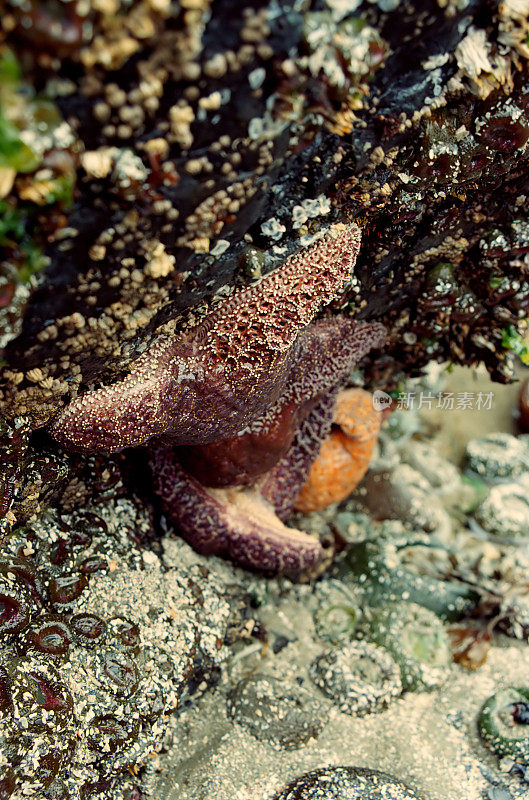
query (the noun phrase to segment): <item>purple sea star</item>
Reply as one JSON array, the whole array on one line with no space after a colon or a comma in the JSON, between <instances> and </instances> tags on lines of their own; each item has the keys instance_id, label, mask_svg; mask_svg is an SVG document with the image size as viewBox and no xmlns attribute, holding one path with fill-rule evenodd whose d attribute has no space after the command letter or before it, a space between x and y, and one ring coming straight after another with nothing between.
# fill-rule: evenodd
<instances>
[{"instance_id":1,"label":"purple sea star","mask_svg":"<svg viewBox=\"0 0 529 800\"><path fill-rule=\"evenodd\" d=\"M132 366L129 375L119 382L87 393L73 400L55 419L50 429L51 435L66 448L86 452L111 452L141 444L155 436L167 433L175 444L204 444L234 435L260 415L281 396L298 359L299 334L312 320L320 308L330 302L349 277L360 246L360 229L354 224L335 226L313 246L293 255L280 267L256 283L220 303L194 328L182 335L159 337Z\"/></svg>"},{"instance_id":2,"label":"purple sea star","mask_svg":"<svg viewBox=\"0 0 529 800\"><path fill-rule=\"evenodd\" d=\"M199 552L226 555L245 566L277 572L295 573L314 567L322 560L323 550L317 538L283 525L330 425L337 391L346 381L353 365L370 349L382 344L386 330L377 323L359 323L342 316L311 322L320 308L329 303L349 278L360 246L360 231L355 224L332 227L315 245L292 256L278 269L219 304L196 327L181 335L159 337L132 366L129 375L121 381L78 397L58 415L49 432L66 448L88 452L110 452L149 442L154 487L168 516Z\"/></svg>"},{"instance_id":3,"label":"purple sea star","mask_svg":"<svg viewBox=\"0 0 529 800\"><path fill-rule=\"evenodd\" d=\"M186 470L206 486L217 487L241 485L253 483L257 477L274 467L290 448L299 427L314 408L322 399L333 394L348 377L353 366L371 349L384 341L386 329L378 323L358 323L341 315L310 324L300 333L297 343L297 359L290 374L288 383L281 397L235 436L227 437L212 443L178 448L179 461Z\"/></svg>"},{"instance_id":4,"label":"purple sea star","mask_svg":"<svg viewBox=\"0 0 529 800\"><path fill-rule=\"evenodd\" d=\"M373 347L383 343L386 330L379 324L358 324L342 316L313 324L304 334L303 355L293 373L293 382L285 393L267 412L234 438L192 449L192 459L187 448L152 444L150 461L155 490L161 500L164 511L189 543L201 553L227 556L244 566L275 572L292 574L314 569L323 559L324 551L318 539L302 531L285 526L282 521L290 515L296 498L331 426L336 396L355 363ZM200 481L184 469L180 459L198 469Z\"/></svg>"},{"instance_id":5,"label":"purple sea star","mask_svg":"<svg viewBox=\"0 0 529 800\"><path fill-rule=\"evenodd\" d=\"M159 447L152 452L151 463L156 490L162 499L164 509L188 542L201 553L227 556L242 566L273 572L294 574L304 569L308 569L320 561L323 553L319 540L301 531L286 527L274 512L273 506L263 498L257 486L247 488L207 489L183 470L171 448Z\"/></svg>"}]
</instances>

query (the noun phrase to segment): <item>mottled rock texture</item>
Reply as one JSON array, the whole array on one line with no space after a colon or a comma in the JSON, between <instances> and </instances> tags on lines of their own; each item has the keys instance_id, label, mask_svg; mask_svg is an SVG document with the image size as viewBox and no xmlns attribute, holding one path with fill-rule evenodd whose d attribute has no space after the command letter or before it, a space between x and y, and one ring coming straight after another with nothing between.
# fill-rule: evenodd
<instances>
[{"instance_id":1,"label":"mottled rock texture","mask_svg":"<svg viewBox=\"0 0 529 800\"><path fill-rule=\"evenodd\" d=\"M511 351L529 300L527 219L529 111L527 12L523 3L462 2L256 2L140 0L132 4L115 0L70 3L8 0L2 4L3 154L0 166L3 225L9 212L19 215L3 235L7 258L1 280L2 330L3 356L0 401L5 417L27 416L30 431L45 427L66 402L93 388L120 380L156 337L193 327L221 297L255 280L312 242L314 235L333 222L355 220L364 232L355 274L333 308L363 320L383 322L390 332L386 349L362 363L367 381L389 387L433 358L466 363L484 361L495 379L509 380ZM24 272L31 243L39 250L40 262ZM57 181L74 180L72 192L58 192ZM18 284L27 292L13 314Z\"/></svg>"}]
</instances>

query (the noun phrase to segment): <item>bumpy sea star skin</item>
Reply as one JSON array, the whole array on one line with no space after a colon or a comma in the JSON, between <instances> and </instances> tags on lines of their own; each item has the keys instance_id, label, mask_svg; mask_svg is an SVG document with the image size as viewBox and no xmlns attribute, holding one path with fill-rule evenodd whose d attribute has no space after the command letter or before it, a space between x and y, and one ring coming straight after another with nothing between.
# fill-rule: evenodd
<instances>
[{"instance_id":1,"label":"bumpy sea star skin","mask_svg":"<svg viewBox=\"0 0 529 800\"><path fill-rule=\"evenodd\" d=\"M186 449L152 445L151 466L155 490L160 497L164 511L190 544L200 552L227 556L245 566L267 571L297 573L315 568L325 554L318 540L298 530L286 527L281 520L287 519L332 423L337 393L356 362L372 348L383 344L386 330L379 324L357 323L342 316L314 324L307 332L303 355L292 375L293 381L283 396L259 419L237 437L197 449L192 465L199 466L201 455L205 460L200 471L209 488L185 471L179 461L181 454L186 455ZM224 485L231 479L247 483L253 480L251 487L211 488L211 484Z\"/></svg>"},{"instance_id":2,"label":"bumpy sea star skin","mask_svg":"<svg viewBox=\"0 0 529 800\"><path fill-rule=\"evenodd\" d=\"M136 361L126 379L76 399L59 416L51 428L52 435L65 446L75 450L111 452L151 440L151 465L154 487L169 518L197 551L228 556L242 565L268 571L294 573L314 567L324 557L320 542L306 533L285 527L280 518L286 519L331 424L336 395L356 362L385 339L385 327L376 323L359 323L342 316L311 323L321 306L329 303L348 279L359 249L360 231L355 225L335 225L313 246L291 257L277 271L218 305L201 323L183 335L161 337ZM190 476L179 459L196 474Z\"/></svg>"},{"instance_id":3,"label":"bumpy sea star skin","mask_svg":"<svg viewBox=\"0 0 529 800\"><path fill-rule=\"evenodd\" d=\"M332 348L332 337L325 337L320 334L320 342L325 342L326 360L313 371L305 364L307 370L295 393L299 399L302 386L306 392L312 386L312 394L316 401L297 429L291 445L286 453L266 475L260 483L262 497L272 504L279 518L286 521L295 509L304 512L315 509L300 506L300 493L312 473L314 462L319 459L321 450L327 448L333 422L343 423L345 434L351 437L351 450L357 449L358 461L363 461L357 472L367 469L378 432L378 425L375 433L373 416L381 424L373 409L370 394L359 389L341 390L354 366L369 350L382 346L386 337L386 329L380 323L368 323L356 325L351 319L337 317L331 321L339 327L341 337ZM355 403L346 404L353 395L357 398L360 392L364 401L358 406L358 420L352 407ZM326 499L317 508L323 508L338 500L330 491ZM354 487L352 486L339 499L343 499ZM323 321L320 330L330 321Z\"/></svg>"},{"instance_id":4,"label":"bumpy sea star skin","mask_svg":"<svg viewBox=\"0 0 529 800\"><path fill-rule=\"evenodd\" d=\"M336 401L339 389L335 387L327 395L323 397L298 428L293 444L285 455L269 473L265 476L260 485L261 494L274 508L277 515L281 520L286 520L293 512L296 499L310 472L312 465L327 437L331 429Z\"/></svg>"},{"instance_id":5,"label":"bumpy sea star skin","mask_svg":"<svg viewBox=\"0 0 529 800\"><path fill-rule=\"evenodd\" d=\"M198 551L204 554L214 554L228 557L242 566L266 571L291 574L310 569L322 559L323 549L318 539L301 531L286 527L275 514L272 506L263 499L257 488L207 489L182 469L172 448L160 447L152 450L151 463L155 490L161 498L164 509L187 541Z\"/></svg>"},{"instance_id":6,"label":"bumpy sea star skin","mask_svg":"<svg viewBox=\"0 0 529 800\"><path fill-rule=\"evenodd\" d=\"M346 282L354 265L360 244L360 230L355 224L338 224L331 228L316 244L297 253L259 282L237 293L220 304L195 328L183 335L159 337L134 364L128 376L121 381L78 397L61 412L50 428L51 435L66 448L86 452L111 452L141 444L159 434L169 434L174 444L203 444L234 435L254 420L281 396L298 356L299 332L307 326L321 307L329 303Z\"/></svg>"},{"instance_id":7,"label":"bumpy sea star skin","mask_svg":"<svg viewBox=\"0 0 529 800\"><path fill-rule=\"evenodd\" d=\"M235 436L204 445L179 448L179 460L186 470L206 486L217 487L249 484L276 465L289 449L301 424L323 397L328 395L347 378L352 368L369 350L382 344L385 338L385 328L377 323L359 323L339 315L310 325L298 336L298 354L289 379L289 383L282 396L259 417Z\"/></svg>"}]
</instances>

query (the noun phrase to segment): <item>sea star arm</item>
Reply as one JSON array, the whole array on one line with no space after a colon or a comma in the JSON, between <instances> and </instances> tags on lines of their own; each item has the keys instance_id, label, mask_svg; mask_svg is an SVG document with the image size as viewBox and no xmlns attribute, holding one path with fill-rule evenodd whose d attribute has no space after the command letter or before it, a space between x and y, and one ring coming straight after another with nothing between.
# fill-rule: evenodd
<instances>
[{"instance_id":1,"label":"sea star arm","mask_svg":"<svg viewBox=\"0 0 529 800\"><path fill-rule=\"evenodd\" d=\"M300 426L291 447L274 468L269 471L259 484L259 489L264 499L272 505L279 519L286 520L293 512L296 499L310 472L311 467L319 452L322 444L331 429L338 390L337 388L320 400L317 406L313 409Z\"/></svg>"},{"instance_id":2,"label":"sea star arm","mask_svg":"<svg viewBox=\"0 0 529 800\"><path fill-rule=\"evenodd\" d=\"M350 388L339 392L333 417L333 429L323 442L319 454L310 467L310 472L294 504L295 510L304 513L322 509L334 503L339 503L348 496L359 483L368 470L377 440L384 413L373 407L373 396L368 392L359 388Z\"/></svg>"},{"instance_id":3,"label":"sea star arm","mask_svg":"<svg viewBox=\"0 0 529 800\"><path fill-rule=\"evenodd\" d=\"M84 394L72 401L55 419L50 429L50 434L66 448L87 452L110 452L141 444L159 434L169 434L174 444L206 443L235 434L258 416L283 393L296 354L298 334L313 318L321 306L328 304L345 283L354 265L360 244L360 231L355 224L333 226L315 245L290 257L283 265L256 284L219 303L200 324L185 335L157 339L132 366L129 375L114 384Z\"/></svg>"},{"instance_id":4,"label":"sea star arm","mask_svg":"<svg viewBox=\"0 0 529 800\"><path fill-rule=\"evenodd\" d=\"M275 573L296 574L310 569L321 561L323 550L318 539L301 531L286 527L275 514L273 508L266 502L255 488L207 489L183 470L177 459L175 449L160 446L152 449L150 461L155 489L161 500L164 511L183 536L198 552L228 557L242 566Z\"/></svg>"},{"instance_id":5,"label":"sea star arm","mask_svg":"<svg viewBox=\"0 0 529 800\"><path fill-rule=\"evenodd\" d=\"M207 347L214 350L219 359L231 358L239 362L242 355L257 367L263 358L263 349L266 353L285 352L292 346L299 332L313 320L319 309L329 304L349 278L360 248L361 232L355 224L339 224L330 228L324 236L311 246L295 253L283 265L254 284L228 298L222 305L220 314L216 309L203 321L201 334L207 341Z\"/></svg>"},{"instance_id":6,"label":"sea star arm","mask_svg":"<svg viewBox=\"0 0 529 800\"><path fill-rule=\"evenodd\" d=\"M386 329L380 323L363 323L357 325L350 319L337 317L333 322L340 332L339 347L332 346L332 329L325 330L324 323L320 323L320 335L314 337L313 342L317 341L322 353L326 354L316 370L301 372L295 390L299 394L310 392L318 398L317 404L301 423L287 452L266 475L259 487L263 497L273 505L280 519L288 519L294 509L297 498L308 477L313 463L319 453L321 446L331 429L338 395L355 364L373 348L382 346L386 337ZM314 357L314 343L312 350Z\"/></svg>"}]
</instances>

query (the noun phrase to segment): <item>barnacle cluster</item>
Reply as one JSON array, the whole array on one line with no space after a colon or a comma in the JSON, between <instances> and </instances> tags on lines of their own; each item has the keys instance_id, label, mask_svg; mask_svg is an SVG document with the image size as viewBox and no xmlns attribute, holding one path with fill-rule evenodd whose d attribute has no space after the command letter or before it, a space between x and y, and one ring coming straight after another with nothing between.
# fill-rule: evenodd
<instances>
[{"instance_id":1,"label":"barnacle cluster","mask_svg":"<svg viewBox=\"0 0 529 800\"><path fill-rule=\"evenodd\" d=\"M344 136L352 130L356 117L355 112L362 108L364 98L369 92L368 84L388 53L388 44L375 28L367 24L364 16L337 12L333 8L320 11L310 11L305 15L303 23L303 44L308 52L299 59L296 80L291 74L279 91L285 102L295 89L297 96L304 98L305 112L317 113L322 116L330 130ZM314 80L318 79L318 92L315 91Z\"/></svg>"},{"instance_id":2,"label":"barnacle cluster","mask_svg":"<svg viewBox=\"0 0 529 800\"><path fill-rule=\"evenodd\" d=\"M381 215L391 221L395 242L414 247L411 267L401 272L398 253L383 255L381 263L393 262L392 267L404 283L417 288L417 298L404 308L393 290L397 311L393 312L394 330L401 330L398 358L409 364L408 355L420 349L425 358L448 359L462 363L484 362L495 380L506 381L512 376L513 355L506 336L510 328L523 330L529 299L529 284L527 280L527 225L518 199L526 190L526 159L529 122L527 107L529 85L525 74L518 76L508 97L496 90L484 100L461 103L449 102L430 112L420 124L416 144L400 149L397 159L403 184L396 185ZM501 180L508 200L500 202L496 187ZM415 235L419 229L429 230L429 235L421 245ZM372 256L378 262L381 258L373 251Z\"/></svg>"},{"instance_id":3,"label":"barnacle cluster","mask_svg":"<svg viewBox=\"0 0 529 800\"><path fill-rule=\"evenodd\" d=\"M261 5L230 16L229 34L223 23L224 4L211 8L209 2L153 3L40 3L7 3L3 34L24 67L26 83L42 84L76 136L74 162L79 164L74 207L60 236L51 235L46 253L50 260L45 286L32 303L22 335L7 350L0 398L9 414L30 414L34 425L44 424L66 393L115 377L149 345L154 329L182 310L244 279L246 251L261 253L259 272L266 272L294 248L308 244L323 218L353 216L368 225L362 254L348 299L350 311L389 322L393 334L386 356L378 358L370 377L398 381L399 373L420 369L431 357L468 363L483 360L498 380L511 376L510 354L502 345L503 332L517 326L527 302L523 241L513 257L510 236L518 237L525 186L527 138L526 22L512 4L502 4L475 23L459 4L447 3L430 15L395 3L344 4L327 1L320 9ZM492 257L485 244L499 232L509 243ZM419 38L420 54L407 44Z\"/></svg>"}]
</instances>

